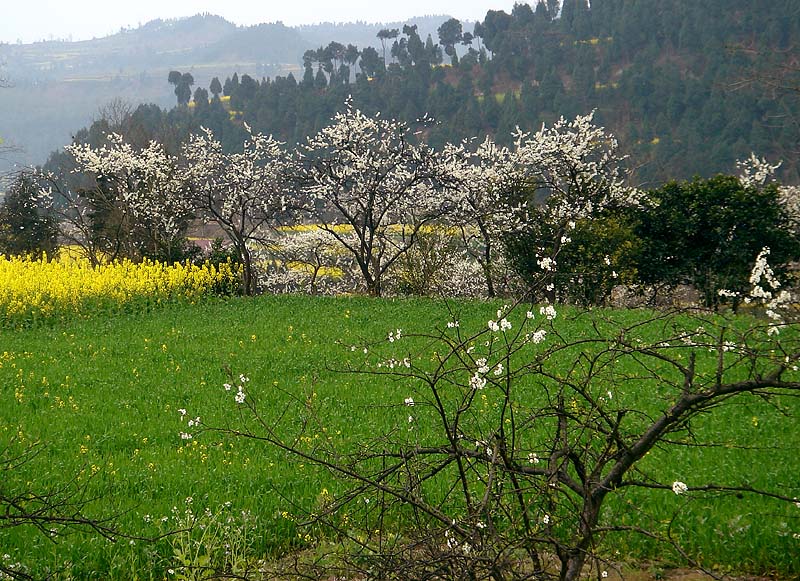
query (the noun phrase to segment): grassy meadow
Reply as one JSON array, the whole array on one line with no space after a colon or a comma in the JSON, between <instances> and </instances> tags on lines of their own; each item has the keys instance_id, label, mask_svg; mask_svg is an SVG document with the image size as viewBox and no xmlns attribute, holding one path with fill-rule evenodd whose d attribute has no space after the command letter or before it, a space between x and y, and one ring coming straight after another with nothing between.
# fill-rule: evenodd
<instances>
[{"instance_id":1,"label":"grassy meadow","mask_svg":"<svg viewBox=\"0 0 800 581\"><path fill-rule=\"evenodd\" d=\"M341 373L344 367L364 363L363 345L386 338L389 331L425 332L444 327L456 314L462 328L483 328L499 306L493 303L387 299L266 296L251 299L241 298L171 301L142 312L130 309L0 330L0 430L6 458L34 444L37 453L27 462L2 474L4 488L54 490L69 484L84 486L87 515L110 518L127 537L110 541L96 534L72 533L55 541L31 526L0 527L0 557L7 563L22 562L35 577L51 574L79 579L164 579L181 563L180 536L147 541L182 525L188 513L247 523L238 539L249 560L268 559L314 544L318 531L299 528L295 521L338 487L329 474L258 442L207 432L184 440L188 419L199 416L206 425L238 427L247 421L223 384L242 373L248 377L247 392L267 418L277 417L293 397L313 401L328 429L314 435L346 450L377 434L404 427L409 410L402 404L416 386L381 377ZM647 504L674 536L702 557L704 565L721 573L775 574L789 579L800 573L800 507L733 495L678 497L670 491L654 490L624 494L608 508L622 523L637 524L638 508ZM798 491L800 435L792 418L781 416L770 403L757 398L741 398L741 402L700 419L694 426L699 435L712 434L717 442L745 442L751 449L729 446L652 453L643 461L669 482L745 484ZM675 553L634 536L609 538L608 557L622 562L680 564ZM557 319L565 333L578 338L591 324L592 317L564 308ZM627 403L649 406L653 395L626 390ZM629 322L648 315L635 311L596 311ZM780 401L788 411L800 412L800 401Z\"/></svg>"}]
</instances>

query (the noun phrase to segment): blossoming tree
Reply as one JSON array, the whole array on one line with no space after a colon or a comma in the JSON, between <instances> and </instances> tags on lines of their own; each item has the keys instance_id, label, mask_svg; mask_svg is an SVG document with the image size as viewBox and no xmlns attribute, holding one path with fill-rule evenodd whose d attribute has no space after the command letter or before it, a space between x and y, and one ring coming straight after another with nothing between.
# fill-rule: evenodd
<instances>
[{"instance_id":1,"label":"blossoming tree","mask_svg":"<svg viewBox=\"0 0 800 581\"><path fill-rule=\"evenodd\" d=\"M182 150L186 165L185 177L192 205L198 217L214 223L222 229L240 258L243 268L243 287L246 294L255 294L257 287L257 277L252 248L253 244L267 240L270 227L278 224L287 219L287 187L291 166L287 155L278 141L269 136L253 132L245 125L248 135L241 152L228 154L224 152L221 144L209 129L191 136Z\"/></svg>"},{"instance_id":2,"label":"blossoming tree","mask_svg":"<svg viewBox=\"0 0 800 581\"><path fill-rule=\"evenodd\" d=\"M365 115L348 100L345 111L336 114L330 124L308 140L299 153L304 168L301 187L306 201L305 216L331 234L354 259L368 293L374 296L382 295L384 275L414 243L422 227L442 217L450 208L442 192L455 183L451 170L443 157L426 145L414 143L410 129L405 123Z\"/></svg>"},{"instance_id":3,"label":"blossoming tree","mask_svg":"<svg viewBox=\"0 0 800 581\"><path fill-rule=\"evenodd\" d=\"M454 208L449 220L458 228L463 246L467 253L480 267L483 273L487 296L494 297L497 291L497 269L502 260L502 239L504 235L518 230L523 226L524 204L514 198L513 194L520 186L521 174L511 151L494 143L490 138L486 138L474 152L470 152L468 142L463 142L457 146L448 144L445 148L445 154L451 158L453 167L457 167L458 187L449 193Z\"/></svg>"},{"instance_id":4,"label":"blossoming tree","mask_svg":"<svg viewBox=\"0 0 800 581\"><path fill-rule=\"evenodd\" d=\"M161 143L150 142L146 147L139 149L126 142L121 134L108 134L107 143L99 147L77 143L64 147L76 162L74 172L82 174L90 179L91 187L76 191L64 189L53 176L43 176L48 185L43 188L43 197L59 214L63 233L68 241L82 245L94 262L100 262L102 254L109 260L119 257L138 258L144 256L162 258L168 260L179 257L192 211L183 182L178 172L177 158L166 153Z\"/></svg>"},{"instance_id":5,"label":"blossoming tree","mask_svg":"<svg viewBox=\"0 0 800 581\"><path fill-rule=\"evenodd\" d=\"M520 167L524 196L527 203L526 230L511 239L509 246L520 271L530 282L535 281L533 292L544 286L549 300L556 297L556 274L558 270L558 256L563 246L571 242L570 234L579 221L592 219L609 207L638 205L642 194L626 184L628 174L624 169L624 157L619 153L617 140L593 121L594 112L567 122L562 116L550 129L544 126L534 134L520 132L516 134L514 161Z\"/></svg>"}]
</instances>

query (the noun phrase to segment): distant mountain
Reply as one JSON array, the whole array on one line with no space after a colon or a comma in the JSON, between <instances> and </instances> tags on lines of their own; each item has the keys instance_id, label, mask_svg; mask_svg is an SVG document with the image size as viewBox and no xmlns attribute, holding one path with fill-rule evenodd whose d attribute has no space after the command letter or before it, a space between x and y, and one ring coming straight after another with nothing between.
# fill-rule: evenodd
<instances>
[{"instance_id":1,"label":"distant mountain","mask_svg":"<svg viewBox=\"0 0 800 581\"><path fill-rule=\"evenodd\" d=\"M278 23L239 27L218 16L198 15L189 18L174 20L156 20L134 29L123 30L111 36L79 42L53 41L19 45L0 45L0 56L6 64L7 75L17 83L62 80L77 80L90 75L107 75L124 76L168 68L189 68L216 64L233 65L290 63L297 64L297 56L310 46L295 30Z\"/></svg>"},{"instance_id":2,"label":"distant mountain","mask_svg":"<svg viewBox=\"0 0 800 581\"><path fill-rule=\"evenodd\" d=\"M397 26L398 35L387 42L385 64L382 49L358 52L342 45L372 40L376 25L325 25L294 30L315 48L304 53L302 74L264 79L238 68L239 76L225 82L225 100L210 100L206 97L189 107L145 108L132 117L131 127L140 128L138 139L159 139L175 151L181 140L202 126L211 128L228 149L242 145L244 123L290 144L301 142L324 126L350 95L359 109L411 122L428 113L438 121L424 133L433 146L488 134L504 145L512 143L514 130L533 131L558 119L594 112L594 120L614 134L636 168L636 184L655 187L667 180L736 172L736 162L754 152L775 162L783 159L778 175L787 183L800 183L800 4L795 0L610 0L555 0L535 6L519 2L510 13L490 10L466 38L458 26L445 28L445 48L427 42L425 29ZM80 133L80 138L98 145L109 125L99 123Z\"/></svg>"},{"instance_id":3,"label":"distant mountain","mask_svg":"<svg viewBox=\"0 0 800 581\"><path fill-rule=\"evenodd\" d=\"M404 25L416 25L419 36L424 41L429 34L437 42L437 28L450 17L446 15L436 15L412 18L404 22L374 23L359 22L351 23L324 23L312 25L304 25L297 27L298 32L315 47L323 46L333 41L344 43L351 43L363 48L368 46L379 47L380 43L376 35L382 29L397 29L401 31ZM473 24L463 20L464 29L472 31Z\"/></svg>"},{"instance_id":4,"label":"distant mountain","mask_svg":"<svg viewBox=\"0 0 800 581\"><path fill-rule=\"evenodd\" d=\"M223 80L235 72L259 79L289 73L302 74L302 53L334 40L365 46L369 44L378 46L377 31L385 27L402 29L403 23L376 24L358 23L288 27L279 22L239 27L219 16L201 14L186 18L154 21L101 38L77 42L51 41L28 44L0 44L1 77L9 79L11 87L0 89L0 138L21 148L21 152L0 160L0 172L17 162L22 165L43 163L50 152L70 142L71 132L90 123L104 104L120 98L134 104L151 102L164 108L176 102L167 78L170 69L193 73L196 87L206 87L214 76ZM448 16L430 16L411 20L422 33L436 35L436 29Z\"/></svg>"}]
</instances>

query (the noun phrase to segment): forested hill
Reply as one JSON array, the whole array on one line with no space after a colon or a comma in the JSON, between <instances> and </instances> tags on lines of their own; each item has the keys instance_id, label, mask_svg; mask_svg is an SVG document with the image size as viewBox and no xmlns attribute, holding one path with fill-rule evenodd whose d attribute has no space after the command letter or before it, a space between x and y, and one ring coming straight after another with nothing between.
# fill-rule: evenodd
<instances>
[{"instance_id":1,"label":"forested hill","mask_svg":"<svg viewBox=\"0 0 800 581\"><path fill-rule=\"evenodd\" d=\"M168 112L145 108L139 121L157 134L168 124L173 140L201 125L210 127L231 146L240 143L242 122L293 144L319 129L351 94L361 109L411 121L427 113L440 122L426 137L434 144L488 134L507 144L515 127L530 131L561 116L570 117L597 109L596 120L615 133L637 167L637 181L651 185L665 180L734 171L735 160L754 152L784 161L782 179L798 181L798 115L800 4L795 0L597 0L583 0L547 0L533 5L517 4L511 14L490 10L483 21L466 30L454 19L442 25L436 38L423 37L413 25L381 32L382 46L363 49L334 42L304 53L302 74L259 80L243 74L226 80L221 95L195 90L195 102ZM79 137L90 140L103 131L97 127Z\"/></svg>"},{"instance_id":2,"label":"forested hill","mask_svg":"<svg viewBox=\"0 0 800 581\"><path fill-rule=\"evenodd\" d=\"M302 72L302 56L304 51L332 41L380 46L376 33L383 27L402 28L407 22L377 25L360 22L344 24L325 23L291 28L279 22L264 23L250 26L238 26L218 16L201 14L185 18L153 21L134 28L125 28L108 36L81 41L53 40L30 43L0 44L0 148L10 144L15 151L0 157L0 175L17 163L22 165L41 164L51 151L66 144L77 129L101 115L98 111L116 99L130 103L154 103L167 108L175 101L165 80L172 69L192 73L196 85L208 86L212 78L248 74L258 79ZM415 18L407 23L416 24L423 34L434 33L448 15ZM269 19L269 6L265 6L264 17Z\"/></svg>"}]
</instances>

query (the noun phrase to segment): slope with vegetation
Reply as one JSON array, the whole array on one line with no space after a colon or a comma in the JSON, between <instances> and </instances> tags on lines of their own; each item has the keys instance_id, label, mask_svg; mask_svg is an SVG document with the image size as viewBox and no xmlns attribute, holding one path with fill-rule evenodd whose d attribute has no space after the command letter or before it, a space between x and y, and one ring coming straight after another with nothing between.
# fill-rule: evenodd
<instances>
[{"instance_id":1,"label":"slope with vegetation","mask_svg":"<svg viewBox=\"0 0 800 581\"><path fill-rule=\"evenodd\" d=\"M442 24L433 39L413 25L380 30L378 49L334 41L305 52L302 73L260 80L244 74L231 77L224 90L237 114L234 121L223 120L226 126L243 122L293 144L318 130L351 93L358 106L370 113L378 111L409 122L428 113L440 123L426 135L433 145L488 133L502 143L511 143L514 128L535 129L544 122L597 110L596 120L617 134L624 148L639 160L638 180L650 184L732 171L735 161L755 152L785 161L780 171L786 181L797 178L796 141L797 55L791 40L798 38L798 6L792 1L769 2L709 0L665 3L654 0L638 2L568 0L562 6L557 2L518 4L510 14L493 10L469 32L454 18ZM183 123L213 126L219 134L221 113L200 96L198 109Z\"/></svg>"}]
</instances>

